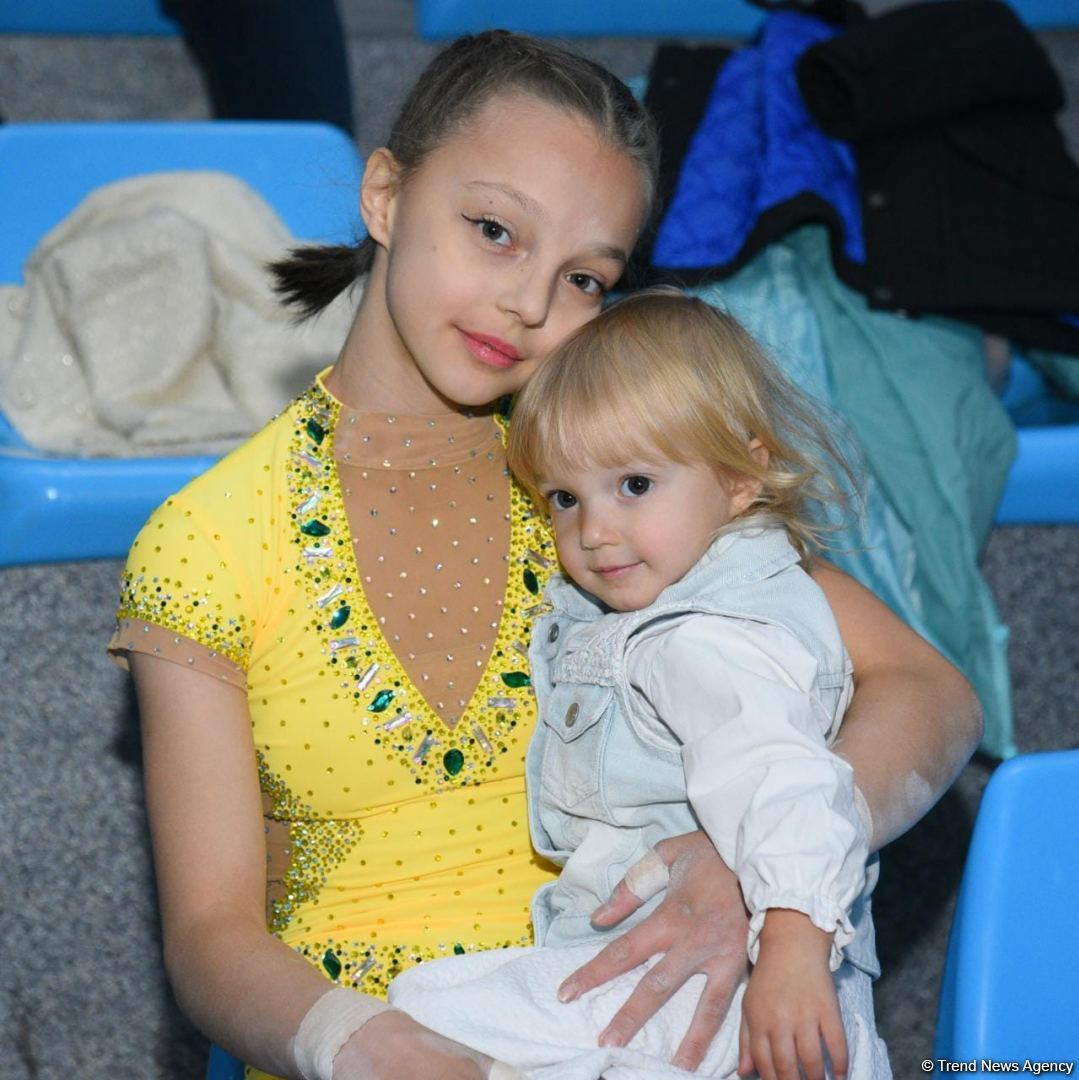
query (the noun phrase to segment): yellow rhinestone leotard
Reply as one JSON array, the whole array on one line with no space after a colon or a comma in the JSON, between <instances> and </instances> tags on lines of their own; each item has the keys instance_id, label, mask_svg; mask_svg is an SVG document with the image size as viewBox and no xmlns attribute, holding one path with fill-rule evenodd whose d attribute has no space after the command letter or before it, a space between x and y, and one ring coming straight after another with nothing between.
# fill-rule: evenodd
<instances>
[{"instance_id":1,"label":"yellow rhinestone leotard","mask_svg":"<svg viewBox=\"0 0 1079 1080\"><path fill-rule=\"evenodd\" d=\"M121 662L127 651L150 652L246 688L267 825L268 922L272 931L338 983L380 995L396 972L427 957L528 943L530 897L555 871L534 859L528 837L523 758L536 717L526 654L532 617L556 558L547 525L505 470L501 420L488 416L398 417L357 413L335 401L320 379L267 427L159 508L140 533L129 554L112 651Z\"/></svg>"}]
</instances>

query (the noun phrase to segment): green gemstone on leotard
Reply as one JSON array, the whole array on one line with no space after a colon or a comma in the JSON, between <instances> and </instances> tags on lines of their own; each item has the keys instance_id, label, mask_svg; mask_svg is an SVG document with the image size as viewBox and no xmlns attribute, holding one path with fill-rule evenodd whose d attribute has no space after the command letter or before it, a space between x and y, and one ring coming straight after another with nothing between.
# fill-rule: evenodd
<instances>
[{"instance_id":1,"label":"green gemstone on leotard","mask_svg":"<svg viewBox=\"0 0 1079 1080\"><path fill-rule=\"evenodd\" d=\"M501 680L507 686L515 689L530 686L531 682L529 675L521 671L501 672Z\"/></svg>"},{"instance_id":2,"label":"green gemstone on leotard","mask_svg":"<svg viewBox=\"0 0 1079 1080\"><path fill-rule=\"evenodd\" d=\"M319 538L326 536L331 532L330 528L322 522L316 519L313 519L301 525L300 531L309 536Z\"/></svg>"},{"instance_id":3,"label":"green gemstone on leotard","mask_svg":"<svg viewBox=\"0 0 1079 1080\"><path fill-rule=\"evenodd\" d=\"M339 976L342 969L341 961L331 949L327 949L322 958L322 965L331 978L335 981Z\"/></svg>"},{"instance_id":4,"label":"green gemstone on leotard","mask_svg":"<svg viewBox=\"0 0 1079 1080\"><path fill-rule=\"evenodd\" d=\"M368 711L379 713L383 711L387 708L394 696L394 691L385 689L378 692L368 707Z\"/></svg>"},{"instance_id":5,"label":"green gemstone on leotard","mask_svg":"<svg viewBox=\"0 0 1079 1080\"><path fill-rule=\"evenodd\" d=\"M532 595L537 595L539 591L539 584L538 579L534 571L530 568L526 567L523 572L523 582L525 586Z\"/></svg>"},{"instance_id":6,"label":"green gemstone on leotard","mask_svg":"<svg viewBox=\"0 0 1079 1080\"><path fill-rule=\"evenodd\" d=\"M458 749L451 749L444 754L443 759L443 764L446 771L449 775L454 776L460 772L464 764L464 754Z\"/></svg>"},{"instance_id":7,"label":"green gemstone on leotard","mask_svg":"<svg viewBox=\"0 0 1079 1080\"><path fill-rule=\"evenodd\" d=\"M347 621L350 615L351 610L348 605L342 605L332 615L330 621L330 627L335 630L343 626Z\"/></svg>"}]
</instances>

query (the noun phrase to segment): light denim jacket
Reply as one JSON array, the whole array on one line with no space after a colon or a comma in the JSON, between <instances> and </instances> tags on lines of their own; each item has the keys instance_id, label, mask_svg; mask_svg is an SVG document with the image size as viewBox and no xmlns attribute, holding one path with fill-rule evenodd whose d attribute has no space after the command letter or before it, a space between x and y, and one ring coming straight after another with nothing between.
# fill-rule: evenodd
<instances>
[{"instance_id":1,"label":"light denim jacket","mask_svg":"<svg viewBox=\"0 0 1079 1080\"><path fill-rule=\"evenodd\" d=\"M526 762L531 833L536 851L563 867L560 878L536 893L532 911L537 943L551 946L598 938L588 918L636 860L659 840L703 827L739 878L752 917L748 953L755 960L759 930L768 907L794 907L834 934L833 969L843 957L872 976L879 974L868 898L876 879L876 858L867 863L867 825L855 806L852 770L827 749L851 694L851 667L830 609L780 528L748 528L720 536L690 572L643 611L613 613L562 575L551 578L545 597L552 610L535 621L530 656L540 716ZM619 929L628 929L654 909L658 896Z\"/></svg>"}]
</instances>

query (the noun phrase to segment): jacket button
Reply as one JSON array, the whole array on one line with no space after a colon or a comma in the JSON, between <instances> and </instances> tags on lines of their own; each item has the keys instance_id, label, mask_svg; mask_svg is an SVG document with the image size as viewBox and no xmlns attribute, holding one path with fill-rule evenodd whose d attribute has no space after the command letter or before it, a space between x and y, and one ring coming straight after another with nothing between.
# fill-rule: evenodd
<instances>
[{"instance_id":1,"label":"jacket button","mask_svg":"<svg viewBox=\"0 0 1079 1080\"><path fill-rule=\"evenodd\" d=\"M553 643L557 641L560 633L560 629L559 624L555 623L551 627L548 634L548 639L549 643Z\"/></svg>"},{"instance_id":2,"label":"jacket button","mask_svg":"<svg viewBox=\"0 0 1079 1080\"><path fill-rule=\"evenodd\" d=\"M579 704L576 702L572 702L566 711L564 723L567 728L572 728L576 723L579 713Z\"/></svg>"}]
</instances>

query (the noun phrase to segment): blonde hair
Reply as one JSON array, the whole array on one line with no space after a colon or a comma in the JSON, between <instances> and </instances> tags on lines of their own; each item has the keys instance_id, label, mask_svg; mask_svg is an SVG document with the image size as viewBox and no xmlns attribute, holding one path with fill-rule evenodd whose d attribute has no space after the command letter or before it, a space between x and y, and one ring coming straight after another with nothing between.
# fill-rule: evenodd
<instances>
[{"instance_id":1,"label":"blonde hair","mask_svg":"<svg viewBox=\"0 0 1079 1080\"><path fill-rule=\"evenodd\" d=\"M805 562L825 546L825 534L835 529L822 510L845 509L856 486L854 474L825 424L841 425L825 407L796 388L735 319L700 300L667 288L643 290L618 301L576 332L548 358L514 402L507 446L510 467L527 488L542 499L538 485L543 475L588 463L604 467L657 454L681 463L705 463L725 479L746 478L759 484L759 494L737 521L782 525ZM768 451L766 463L749 446L755 438Z\"/></svg>"}]
</instances>

